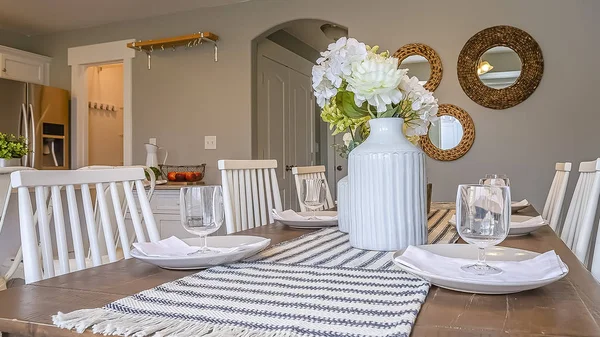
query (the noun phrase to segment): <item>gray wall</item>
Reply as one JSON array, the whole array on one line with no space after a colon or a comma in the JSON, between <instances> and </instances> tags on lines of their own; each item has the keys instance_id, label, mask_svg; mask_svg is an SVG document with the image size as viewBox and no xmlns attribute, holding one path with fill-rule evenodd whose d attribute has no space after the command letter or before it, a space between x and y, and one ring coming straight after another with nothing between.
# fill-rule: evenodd
<instances>
[{"instance_id":1,"label":"gray wall","mask_svg":"<svg viewBox=\"0 0 600 337\"><path fill-rule=\"evenodd\" d=\"M429 180L434 184L433 200L454 200L457 183L476 182L484 173L507 173L512 181L514 199L527 197L538 207L542 206L553 176L553 166L556 161L579 161L599 157L600 134L597 130L599 117L595 92L600 86L595 56L600 52L597 41L600 23L594 15L600 12L600 2L579 0L480 0L476 4L469 0L439 1L359 0L290 0L286 1L262 0L101 27L35 38L35 51L55 57L51 72L51 84L69 89L70 73L66 60L68 47L132 38L147 39L179 35L200 30L210 30L221 36L219 63L212 63L212 48L206 47L184 51L155 53L152 71L147 71L144 55L140 54L134 61L134 162L144 162L143 143L150 137L157 137L159 144L170 149L170 161L176 163L207 162L208 180L218 181L216 162L219 158L251 158L251 40L273 26L295 19L313 18L331 21L349 27L349 34L369 44L393 51L406 43L421 42L431 46L440 54L445 73L436 94L441 103L451 103L466 109L474 119L477 135L474 146L466 156L454 162L428 161ZM536 92L525 102L511 109L496 111L476 105L461 91L456 74L457 57L464 43L476 32L493 25L512 25L525 30L535 38L541 47L545 58L545 74ZM203 135L217 135L218 151L203 151Z\"/></svg>"}]
</instances>

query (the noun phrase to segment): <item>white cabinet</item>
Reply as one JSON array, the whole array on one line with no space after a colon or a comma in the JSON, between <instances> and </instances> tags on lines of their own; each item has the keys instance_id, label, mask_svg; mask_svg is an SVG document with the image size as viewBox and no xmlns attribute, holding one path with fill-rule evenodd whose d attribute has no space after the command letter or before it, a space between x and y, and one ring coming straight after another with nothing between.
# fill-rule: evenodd
<instances>
[{"instance_id":1,"label":"white cabinet","mask_svg":"<svg viewBox=\"0 0 600 337\"><path fill-rule=\"evenodd\" d=\"M49 73L51 58L44 56L23 51L7 47L0 46L0 78L3 78L44 85L48 85L49 79Z\"/></svg>"}]
</instances>

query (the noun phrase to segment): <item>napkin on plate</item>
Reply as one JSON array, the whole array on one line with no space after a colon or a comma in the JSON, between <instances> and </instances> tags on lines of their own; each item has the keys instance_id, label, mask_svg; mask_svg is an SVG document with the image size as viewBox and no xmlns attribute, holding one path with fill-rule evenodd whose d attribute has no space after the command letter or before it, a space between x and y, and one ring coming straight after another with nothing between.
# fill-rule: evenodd
<instances>
[{"instance_id":1,"label":"napkin on plate","mask_svg":"<svg viewBox=\"0 0 600 337\"><path fill-rule=\"evenodd\" d=\"M453 279L484 280L491 283L518 282L531 282L554 278L567 272L559 256L552 250L531 259L522 261L486 261L490 265L502 269L502 273L494 275L476 275L465 272L461 270L461 266L475 263L475 260L447 257L435 254L414 246L409 246L403 254L394 260L399 263L411 268L439 276ZM477 254L475 250L472 251Z\"/></svg>"},{"instance_id":2,"label":"napkin on plate","mask_svg":"<svg viewBox=\"0 0 600 337\"><path fill-rule=\"evenodd\" d=\"M523 228L528 227L541 226L545 224L544 220L541 216L537 216L522 222L519 222L511 221L510 226L510 228Z\"/></svg>"},{"instance_id":3,"label":"napkin on plate","mask_svg":"<svg viewBox=\"0 0 600 337\"><path fill-rule=\"evenodd\" d=\"M511 204L511 207L523 207L528 206L531 204L526 200L528 199L523 199L523 200L516 202L513 201Z\"/></svg>"},{"instance_id":4,"label":"napkin on plate","mask_svg":"<svg viewBox=\"0 0 600 337\"><path fill-rule=\"evenodd\" d=\"M198 252L203 248L196 246L191 246L175 236L168 237L169 238L152 243L153 242L143 243L133 243L134 247L143 254L150 257L184 257ZM236 251L240 249L240 247L228 248L221 248L209 247L209 253L228 253Z\"/></svg>"},{"instance_id":5,"label":"napkin on plate","mask_svg":"<svg viewBox=\"0 0 600 337\"><path fill-rule=\"evenodd\" d=\"M273 215L276 220L301 221L308 221L313 220L308 217L301 215L292 210L287 210L280 212L274 209L272 211ZM328 221L337 220L337 216L332 216L316 215L316 219L323 221Z\"/></svg>"}]
</instances>

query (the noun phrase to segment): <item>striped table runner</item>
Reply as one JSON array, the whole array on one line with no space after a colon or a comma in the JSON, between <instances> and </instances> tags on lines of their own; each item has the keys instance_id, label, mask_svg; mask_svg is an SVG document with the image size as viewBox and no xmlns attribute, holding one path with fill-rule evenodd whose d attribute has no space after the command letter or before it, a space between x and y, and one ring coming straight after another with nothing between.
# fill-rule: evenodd
<instances>
[{"instance_id":1,"label":"striped table runner","mask_svg":"<svg viewBox=\"0 0 600 337\"><path fill-rule=\"evenodd\" d=\"M340 232L335 228L326 228L274 246L240 263L215 267L156 287L111 303L102 308L80 310L65 314L60 312L52 318L56 326L81 332L89 328L96 334L130 336L189 336L222 337L226 336L315 337L339 336L358 337L408 337L418 313L428 293L429 283L398 269L391 260L392 252L367 251L350 247L348 234ZM429 238L431 242L442 243L450 242L455 237L448 223L452 210L434 210L429 215Z\"/></svg>"},{"instance_id":2,"label":"striped table runner","mask_svg":"<svg viewBox=\"0 0 600 337\"><path fill-rule=\"evenodd\" d=\"M450 224L449 221L455 213L455 209L438 208L432 209L428 216L428 244L447 243L454 243L458 241L459 235L454 224ZM435 207L434 203L433 207Z\"/></svg>"}]
</instances>

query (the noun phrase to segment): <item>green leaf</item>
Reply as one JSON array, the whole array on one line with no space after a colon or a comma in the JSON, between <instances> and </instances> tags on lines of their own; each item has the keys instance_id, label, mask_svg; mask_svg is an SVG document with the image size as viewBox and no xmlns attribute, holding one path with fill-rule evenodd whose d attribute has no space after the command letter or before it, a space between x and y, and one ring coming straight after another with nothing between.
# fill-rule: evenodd
<instances>
[{"instance_id":1,"label":"green leaf","mask_svg":"<svg viewBox=\"0 0 600 337\"><path fill-rule=\"evenodd\" d=\"M378 114L378 118L386 118L393 117L394 115L398 110L398 106L397 106L395 107L394 107L385 111L380 114Z\"/></svg>"},{"instance_id":2,"label":"green leaf","mask_svg":"<svg viewBox=\"0 0 600 337\"><path fill-rule=\"evenodd\" d=\"M366 102L359 108L355 103L354 97L354 93L347 91L340 91L336 97L336 101L337 105L342 107L342 111L350 118L361 118L369 115Z\"/></svg>"},{"instance_id":3,"label":"green leaf","mask_svg":"<svg viewBox=\"0 0 600 337\"><path fill-rule=\"evenodd\" d=\"M363 130L364 124L360 124L356 129L354 133L354 138L356 142L361 143L364 141L363 136Z\"/></svg>"}]
</instances>

